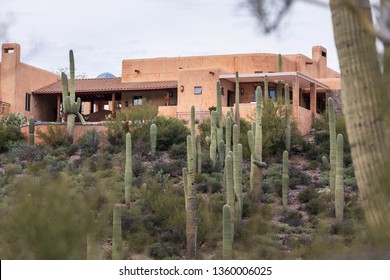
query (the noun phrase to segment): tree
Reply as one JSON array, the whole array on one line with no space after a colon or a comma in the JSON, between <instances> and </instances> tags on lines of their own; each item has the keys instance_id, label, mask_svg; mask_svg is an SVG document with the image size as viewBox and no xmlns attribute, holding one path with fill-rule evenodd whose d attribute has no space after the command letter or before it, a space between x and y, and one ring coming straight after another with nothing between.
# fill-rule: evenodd
<instances>
[{"instance_id":1,"label":"tree","mask_svg":"<svg viewBox=\"0 0 390 280\"><path fill-rule=\"evenodd\" d=\"M373 240L383 246L390 246L390 176L389 172L390 168L389 146L390 142L390 112L387 107L390 99L390 39L390 0L380 0L380 7L373 7L368 0L329 0L330 5L336 46L338 53L342 79L342 91L343 107L356 177L364 204L367 223ZM268 0L248 0L249 5L255 12L261 22L266 21L268 16L266 4ZM290 10L293 0L284 0L282 8L278 13L277 21ZM384 47L384 52L381 58L382 66L378 59L379 55L375 43L376 39L382 40ZM377 25L374 24L372 17L372 7L378 11ZM270 22L264 29L269 32L278 27ZM327 4L317 0L313 3Z\"/></svg>"}]
</instances>

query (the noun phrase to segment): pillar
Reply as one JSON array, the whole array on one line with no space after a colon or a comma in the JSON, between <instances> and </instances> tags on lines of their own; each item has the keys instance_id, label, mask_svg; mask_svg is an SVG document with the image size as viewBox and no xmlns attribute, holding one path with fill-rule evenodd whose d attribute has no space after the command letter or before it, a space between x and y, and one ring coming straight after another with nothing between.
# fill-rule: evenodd
<instances>
[{"instance_id":1,"label":"pillar","mask_svg":"<svg viewBox=\"0 0 390 280\"><path fill-rule=\"evenodd\" d=\"M313 120L314 120L316 116L317 106L317 99L316 84L314 83L310 83L310 112L311 110Z\"/></svg>"}]
</instances>

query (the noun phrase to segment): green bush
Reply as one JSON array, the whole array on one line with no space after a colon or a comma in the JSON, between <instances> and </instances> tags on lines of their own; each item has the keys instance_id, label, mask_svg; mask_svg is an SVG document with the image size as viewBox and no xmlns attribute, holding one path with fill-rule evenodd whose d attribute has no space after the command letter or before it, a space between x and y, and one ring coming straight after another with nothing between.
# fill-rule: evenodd
<instances>
[{"instance_id":1,"label":"green bush","mask_svg":"<svg viewBox=\"0 0 390 280\"><path fill-rule=\"evenodd\" d=\"M307 203L308 202L312 199L316 197L318 195L314 188L308 187L304 189L298 194L298 198L299 202L303 203Z\"/></svg>"},{"instance_id":2,"label":"green bush","mask_svg":"<svg viewBox=\"0 0 390 280\"><path fill-rule=\"evenodd\" d=\"M154 118L153 122L157 127L157 142L156 149L159 151L168 151L172 145L177 144L186 143L186 138L190 133L188 128L183 121L176 118L168 117L161 117ZM133 139L138 139L146 143L150 143L150 137L149 133L151 123L147 123L135 128L131 130Z\"/></svg>"},{"instance_id":3,"label":"green bush","mask_svg":"<svg viewBox=\"0 0 390 280\"><path fill-rule=\"evenodd\" d=\"M81 149L81 150L86 156L90 156L94 154L98 151L99 145L101 139L101 135L94 129L90 129L85 132L78 140L78 144Z\"/></svg>"},{"instance_id":4,"label":"green bush","mask_svg":"<svg viewBox=\"0 0 390 280\"><path fill-rule=\"evenodd\" d=\"M62 125L48 125L47 127L47 131L45 132L41 131L38 127L36 130L37 136L42 139L45 144L55 149L61 147L68 146L67 137L66 127Z\"/></svg>"},{"instance_id":5,"label":"green bush","mask_svg":"<svg viewBox=\"0 0 390 280\"><path fill-rule=\"evenodd\" d=\"M9 150L9 146L17 142L26 140L25 139L25 138L21 131L19 127L14 125L4 125L0 124L0 152L4 152L8 150Z\"/></svg>"},{"instance_id":6,"label":"green bush","mask_svg":"<svg viewBox=\"0 0 390 280\"><path fill-rule=\"evenodd\" d=\"M296 211L283 211L282 214L280 221L280 222L288 224L290 226L294 227L298 227L303 225L302 215L300 212Z\"/></svg>"}]
</instances>

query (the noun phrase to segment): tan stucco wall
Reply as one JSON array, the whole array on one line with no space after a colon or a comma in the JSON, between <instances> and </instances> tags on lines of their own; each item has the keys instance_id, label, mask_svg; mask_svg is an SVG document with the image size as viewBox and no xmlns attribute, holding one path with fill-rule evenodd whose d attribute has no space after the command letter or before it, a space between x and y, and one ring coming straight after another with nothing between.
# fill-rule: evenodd
<instances>
[{"instance_id":1,"label":"tan stucco wall","mask_svg":"<svg viewBox=\"0 0 390 280\"><path fill-rule=\"evenodd\" d=\"M47 114L45 104L38 106L36 102L33 101L35 97L31 97L31 101L30 112L25 111L26 93L30 93L35 90L59 80L59 76L54 73L25 64L20 62L20 46L17 44L3 44L2 49L2 57L0 83L1 101L10 103L10 112L19 113L24 114L27 118L33 115L36 119L40 119ZM6 49L10 48L14 49L13 53L6 53Z\"/></svg>"},{"instance_id":2,"label":"tan stucco wall","mask_svg":"<svg viewBox=\"0 0 390 280\"><path fill-rule=\"evenodd\" d=\"M177 80L180 71L184 70L204 68L219 68L223 69L228 73L255 73L255 71L268 72L277 72L278 68L278 54L238 54L236 55L195 56L191 57L170 57L146 59L135 59L123 60L122 65L122 82L150 81L167 80ZM283 63L283 71L295 71L295 62L287 57L282 57Z\"/></svg>"},{"instance_id":3,"label":"tan stucco wall","mask_svg":"<svg viewBox=\"0 0 390 280\"><path fill-rule=\"evenodd\" d=\"M208 111L210 106L217 106L216 88L216 84L219 78L219 76L222 70L215 68L204 68L200 69L185 69L179 70L178 85L178 99L177 112L190 112L192 104L194 105L196 111ZM194 94L194 87L201 86L202 88L202 94ZM183 91L181 91L181 86L185 87ZM225 93L223 99L225 100L227 98Z\"/></svg>"}]
</instances>

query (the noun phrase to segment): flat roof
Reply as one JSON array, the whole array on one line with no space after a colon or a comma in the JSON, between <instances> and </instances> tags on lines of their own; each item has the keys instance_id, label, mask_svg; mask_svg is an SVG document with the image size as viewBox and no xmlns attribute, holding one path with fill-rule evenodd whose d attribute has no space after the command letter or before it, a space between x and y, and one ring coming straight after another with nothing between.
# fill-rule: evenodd
<instances>
[{"instance_id":1,"label":"flat roof","mask_svg":"<svg viewBox=\"0 0 390 280\"><path fill-rule=\"evenodd\" d=\"M279 79L283 84L288 84L291 88L293 84L293 80L296 76L298 78L300 87L309 88L311 83L315 83L317 87L325 89L330 90L329 86L302 73L300 72L279 72L275 73L259 73L239 74L239 82L260 82L264 81L265 76L268 76L268 81L277 83ZM235 83L235 74L221 74L218 79L223 79L228 80Z\"/></svg>"}]
</instances>

